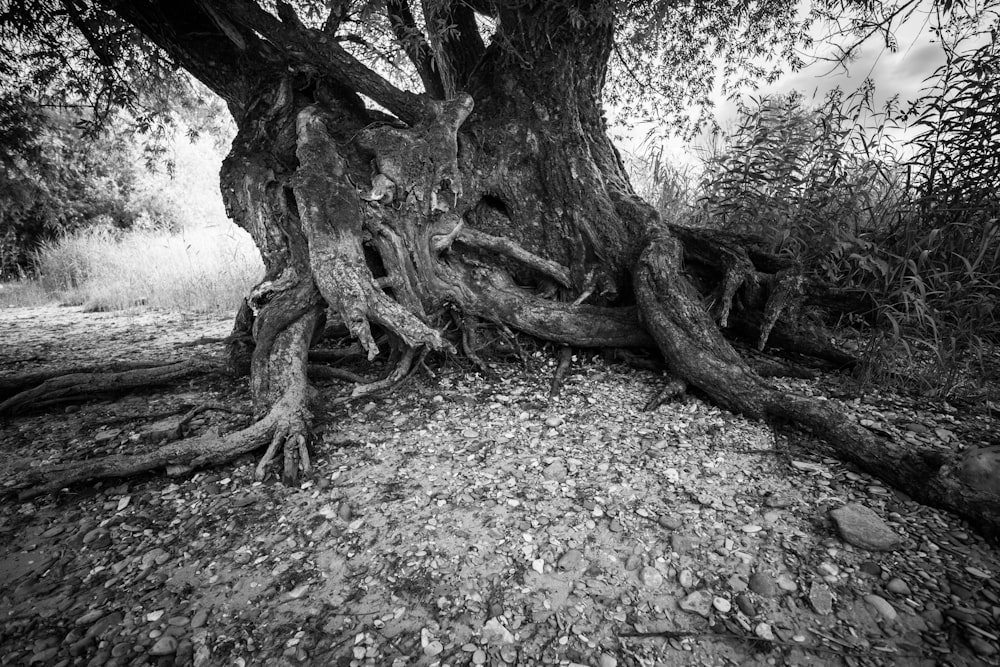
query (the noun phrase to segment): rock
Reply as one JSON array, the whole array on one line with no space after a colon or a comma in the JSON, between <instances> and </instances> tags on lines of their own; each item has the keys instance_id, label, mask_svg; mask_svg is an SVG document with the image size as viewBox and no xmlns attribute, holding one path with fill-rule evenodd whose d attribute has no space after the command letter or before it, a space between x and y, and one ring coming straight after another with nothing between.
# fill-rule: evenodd
<instances>
[{"instance_id":1,"label":"rock","mask_svg":"<svg viewBox=\"0 0 1000 667\"><path fill-rule=\"evenodd\" d=\"M1000 495L1000 446L972 448L962 455L958 473L959 478L975 489L994 496Z\"/></svg>"},{"instance_id":2,"label":"rock","mask_svg":"<svg viewBox=\"0 0 1000 667\"><path fill-rule=\"evenodd\" d=\"M710 616L713 605L713 597L708 591L696 591L688 595L679 602L679 606L682 610L700 615L706 618Z\"/></svg>"},{"instance_id":3,"label":"rock","mask_svg":"<svg viewBox=\"0 0 1000 667\"><path fill-rule=\"evenodd\" d=\"M496 618L491 618L484 624L481 635L483 643L492 644L501 644L505 645L512 644L514 640L513 634Z\"/></svg>"},{"instance_id":4,"label":"rock","mask_svg":"<svg viewBox=\"0 0 1000 667\"><path fill-rule=\"evenodd\" d=\"M737 606L742 613L748 617L752 617L756 615L757 612L750 598L750 596L744 593L740 593L735 598Z\"/></svg>"},{"instance_id":5,"label":"rock","mask_svg":"<svg viewBox=\"0 0 1000 667\"><path fill-rule=\"evenodd\" d=\"M732 608L731 603L725 598L717 596L713 598L713 607L721 613L728 613Z\"/></svg>"},{"instance_id":6,"label":"rock","mask_svg":"<svg viewBox=\"0 0 1000 667\"><path fill-rule=\"evenodd\" d=\"M913 422L905 425L904 428L908 431L919 434L925 434L930 432L930 429L926 426L919 423Z\"/></svg>"},{"instance_id":7,"label":"rock","mask_svg":"<svg viewBox=\"0 0 1000 667\"><path fill-rule=\"evenodd\" d=\"M106 611L102 609L93 609L84 614L75 621L75 624L81 626L90 625L101 618L106 615Z\"/></svg>"},{"instance_id":8,"label":"rock","mask_svg":"<svg viewBox=\"0 0 1000 667\"><path fill-rule=\"evenodd\" d=\"M901 541L900 537L871 509L857 503L851 503L830 512L833 519L842 538L851 545L861 548L876 551L889 551L898 547Z\"/></svg>"},{"instance_id":9,"label":"rock","mask_svg":"<svg viewBox=\"0 0 1000 667\"><path fill-rule=\"evenodd\" d=\"M775 638L772 628L768 623L761 622L756 625L754 631L757 636L766 641L773 641Z\"/></svg>"},{"instance_id":10,"label":"rock","mask_svg":"<svg viewBox=\"0 0 1000 667\"><path fill-rule=\"evenodd\" d=\"M698 538L691 536L675 535L677 534L671 536L671 547L674 552L681 554L691 551L698 546L699 542Z\"/></svg>"},{"instance_id":11,"label":"rock","mask_svg":"<svg viewBox=\"0 0 1000 667\"><path fill-rule=\"evenodd\" d=\"M930 628L935 631L940 629L943 625L944 621L942 612L937 609L929 609L922 612L921 616Z\"/></svg>"},{"instance_id":12,"label":"rock","mask_svg":"<svg viewBox=\"0 0 1000 667\"><path fill-rule=\"evenodd\" d=\"M859 570L864 574L875 577L880 577L882 573L882 568L878 563L869 560L862 562L859 566Z\"/></svg>"},{"instance_id":13,"label":"rock","mask_svg":"<svg viewBox=\"0 0 1000 667\"><path fill-rule=\"evenodd\" d=\"M729 587L735 592L739 593L748 590L748 584L746 579L740 575L734 574L727 580Z\"/></svg>"},{"instance_id":14,"label":"rock","mask_svg":"<svg viewBox=\"0 0 1000 667\"><path fill-rule=\"evenodd\" d=\"M196 629L202 627L207 622L208 612L204 609L199 609L194 615L191 620L191 628Z\"/></svg>"},{"instance_id":15,"label":"rock","mask_svg":"<svg viewBox=\"0 0 1000 667\"><path fill-rule=\"evenodd\" d=\"M149 650L149 654L153 656L158 656L173 655L177 649L178 643L177 639L169 635L164 635L157 640Z\"/></svg>"},{"instance_id":16,"label":"rock","mask_svg":"<svg viewBox=\"0 0 1000 667\"><path fill-rule=\"evenodd\" d=\"M31 655L30 659L28 660L28 664L43 663L41 664L49 663L59 652L59 647L51 647L39 651Z\"/></svg>"},{"instance_id":17,"label":"rock","mask_svg":"<svg viewBox=\"0 0 1000 667\"><path fill-rule=\"evenodd\" d=\"M429 642L424 646L423 650L424 654L429 657L433 657L439 655L444 649L443 644L438 640L433 640Z\"/></svg>"},{"instance_id":18,"label":"rock","mask_svg":"<svg viewBox=\"0 0 1000 667\"><path fill-rule=\"evenodd\" d=\"M562 425L564 421L562 417L554 416L548 418L544 420L545 425L551 428L555 428Z\"/></svg>"},{"instance_id":19,"label":"rock","mask_svg":"<svg viewBox=\"0 0 1000 667\"><path fill-rule=\"evenodd\" d=\"M565 479L567 475L567 470L565 464L562 459L556 459L543 469L543 477L548 480L561 481Z\"/></svg>"},{"instance_id":20,"label":"rock","mask_svg":"<svg viewBox=\"0 0 1000 667\"><path fill-rule=\"evenodd\" d=\"M829 587L825 584L814 580L810 586L809 597L810 604L816 612L821 615L828 615L832 613L833 609L833 597Z\"/></svg>"},{"instance_id":21,"label":"rock","mask_svg":"<svg viewBox=\"0 0 1000 667\"><path fill-rule=\"evenodd\" d=\"M640 571L639 578L643 585L649 588L659 588L663 583L663 577L661 573L653 567L647 566Z\"/></svg>"},{"instance_id":22,"label":"rock","mask_svg":"<svg viewBox=\"0 0 1000 667\"><path fill-rule=\"evenodd\" d=\"M907 596L911 594L911 590L905 581L897 577L892 579L887 583L886 588L889 592L899 595Z\"/></svg>"},{"instance_id":23,"label":"rock","mask_svg":"<svg viewBox=\"0 0 1000 667\"><path fill-rule=\"evenodd\" d=\"M971 634L967 639L969 644L977 654L983 657L989 657L995 655L997 652L997 648L980 637Z\"/></svg>"},{"instance_id":24,"label":"rock","mask_svg":"<svg viewBox=\"0 0 1000 667\"><path fill-rule=\"evenodd\" d=\"M561 570L569 571L578 569L583 562L583 554L577 549L568 549L557 562L557 567Z\"/></svg>"},{"instance_id":25,"label":"rock","mask_svg":"<svg viewBox=\"0 0 1000 667\"><path fill-rule=\"evenodd\" d=\"M602 653L599 658L598 663L599 667L617 667L619 661L614 657L606 653Z\"/></svg>"},{"instance_id":26,"label":"rock","mask_svg":"<svg viewBox=\"0 0 1000 667\"><path fill-rule=\"evenodd\" d=\"M121 624L124 618L122 612L118 611L110 613L91 625L84 636L89 639L98 638L105 634L109 630Z\"/></svg>"},{"instance_id":27,"label":"rock","mask_svg":"<svg viewBox=\"0 0 1000 667\"><path fill-rule=\"evenodd\" d=\"M763 571L758 571L751 575L748 583L750 590L764 597L774 597L778 595L778 589L774 580L769 574Z\"/></svg>"},{"instance_id":28,"label":"rock","mask_svg":"<svg viewBox=\"0 0 1000 667\"><path fill-rule=\"evenodd\" d=\"M888 621L894 621L897 617L897 613L895 609L890 603L880 596L873 594L864 595L864 600L876 610L882 618Z\"/></svg>"},{"instance_id":29,"label":"rock","mask_svg":"<svg viewBox=\"0 0 1000 667\"><path fill-rule=\"evenodd\" d=\"M674 515L660 515L657 521L660 526L669 530L676 530L681 527L683 523L681 519Z\"/></svg>"},{"instance_id":30,"label":"rock","mask_svg":"<svg viewBox=\"0 0 1000 667\"><path fill-rule=\"evenodd\" d=\"M793 577L787 573L780 573L777 579L777 584L780 589L787 592L793 592L797 590L798 586Z\"/></svg>"},{"instance_id":31,"label":"rock","mask_svg":"<svg viewBox=\"0 0 1000 667\"><path fill-rule=\"evenodd\" d=\"M792 498L789 496L778 494L771 494L765 500L765 505L768 507L778 509L789 507L793 502Z\"/></svg>"},{"instance_id":32,"label":"rock","mask_svg":"<svg viewBox=\"0 0 1000 667\"><path fill-rule=\"evenodd\" d=\"M473 664L477 665L481 665L485 664L487 660L487 656L486 652L481 649L476 649L473 653L472 660Z\"/></svg>"},{"instance_id":33,"label":"rock","mask_svg":"<svg viewBox=\"0 0 1000 667\"><path fill-rule=\"evenodd\" d=\"M687 590L693 588L695 581L694 573L689 569L682 569L678 575L678 582L681 586L683 588Z\"/></svg>"}]
</instances>

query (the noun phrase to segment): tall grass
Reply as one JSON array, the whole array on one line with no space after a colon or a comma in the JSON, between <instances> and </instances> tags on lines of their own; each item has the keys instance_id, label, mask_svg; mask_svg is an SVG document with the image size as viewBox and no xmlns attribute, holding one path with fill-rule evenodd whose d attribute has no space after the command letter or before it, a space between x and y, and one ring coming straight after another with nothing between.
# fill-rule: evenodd
<instances>
[{"instance_id":1,"label":"tall grass","mask_svg":"<svg viewBox=\"0 0 1000 667\"><path fill-rule=\"evenodd\" d=\"M233 311L263 273L263 267L257 250L249 236L237 227L221 225L173 232L158 230L138 230L120 232L106 228L93 228L69 234L43 246L37 253L36 262L39 279L46 292L57 296L62 303L82 306L89 311L118 310L142 305L174 311Z\"/></svg>"}]
</instances>

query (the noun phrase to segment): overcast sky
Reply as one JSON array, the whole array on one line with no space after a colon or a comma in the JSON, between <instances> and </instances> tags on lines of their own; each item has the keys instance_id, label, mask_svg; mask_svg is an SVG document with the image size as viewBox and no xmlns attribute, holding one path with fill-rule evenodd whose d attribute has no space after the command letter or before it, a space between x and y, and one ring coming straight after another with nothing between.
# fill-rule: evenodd
<instances>
[{"instance_id":1,"label":"overcast sky","mask_svg":"<svg viewBox=\"0 0 1000 667\"><path fill-rule=\"evenodd\" d=\"M943 54L930 29L926 11L918 11L903 26L895 31L898 47L894 52L886 48L883 41L877 37L870 40L859 49L854 60L845 66L837 65L827 60L819 60L797 72L788 72L775 83L761 87L752 95L787 93L797 89L806 99L821 102L827 92L838 86L848 94L861 87L866 79L871 78L875 84L875 103L877 109L895 95L903 105L918 98L922 89L928 85L927 79L944 60ZM705 145L707 140L695 140L693 146L688 146L675 137L667 142L668 151L681 163L697 162L692 153ZM728 127L736 117L736 105L720 96L716 99L716 118L722 127ZM639 127L632 132L632 137L619 142L624 149L642 153L641 145L648 128ZM931 7L931 0L924 0L924 6ZM827 46L827 53L834 52Z\"/></svg>"}]
</instances>

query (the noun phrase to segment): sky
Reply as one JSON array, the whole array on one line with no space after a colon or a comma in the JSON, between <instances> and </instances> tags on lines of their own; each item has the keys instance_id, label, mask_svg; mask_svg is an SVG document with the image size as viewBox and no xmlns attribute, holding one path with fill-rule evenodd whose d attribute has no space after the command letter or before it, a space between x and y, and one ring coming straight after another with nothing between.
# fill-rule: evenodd
<instances>
[{"instance_id":1,"label":"sky","mask_svg":"<svg viewBox=\"0 0 1000 667\"><path fill-rule=\"evenodd\" d=\"M839 86L847 95L862 86L867 78L871 78L875 85L875 104L877 108L896 95L903 104L914 101L928 84L927 80L944 60L942 50L929 28L928 13L932 5L931 0L925 0L909 20L895 31L898 46L895 51L890 51L879 37L873 38L861 46L853 60L845 65L839 65L827 60L818 60L797 72L788 71L774 83L747 93L756 97L762 94L786 94L796 89L808 100L822 101L826 93ZM708 144L708 139L703 137L688 144L677 138L671 138L666 143L667 152L676 164L693 165L698 163L697 153ZM736 103L719 94L716 98L716 119L723 128L731 125L737 118ZM640 126L619 143L627 151L643 153L642 141L650 128ZM822 54L833 54L832 48L828 46L818 52Z\"/></svg>"}]
</instances>

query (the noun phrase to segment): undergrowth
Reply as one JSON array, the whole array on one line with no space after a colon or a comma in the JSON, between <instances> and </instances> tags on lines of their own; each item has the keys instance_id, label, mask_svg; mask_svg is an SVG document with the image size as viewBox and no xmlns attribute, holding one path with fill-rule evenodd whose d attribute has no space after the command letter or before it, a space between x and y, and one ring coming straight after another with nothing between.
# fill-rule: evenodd
<instances>
[{"instance_id":1,"label":"undergrowth","mask_svg":"<svg viewBox=\"0 0 1000 667\"><path fill-rule=\"evenodd\" d=\"M704 158L701 180L692 187L690 177L661 167L652 172L650 192L667 194L658 202L666 219L754 234L769 240L773 251L797 261L806 273L855 294L865 307L834 322L864 354L858 377L864 383L903 387L937 398L961 396L1000 400L993 392L1000 381L1000 129L1000 49L995 40L976 40L966 49L959 40L946 46L947 61L932 79L935 83L919 101L905 108L894 103L875 111L871 85L846 98L837 90L812 107L799 95L758 99L742 110L737 124ZM912 138L901 144L902 130Z\"/></svg>"},{"instance_id":2,"label":"undergrowth","mask_svg":"<svg viewBox=\"0 0 1000 667\"><path fill-rule=\"evenodd\" d=\"M45 293L55 295L64 305L81 305L88 311L117 310L141 305L168 310L191 311L233 311L264 272L257 249L248 235L231 225L174 231L156 230L135 230L124 232L107 228L91 228L66 235L53 242L44 244L35 257L38 279Z\"/></svg>"}]
</instances>

